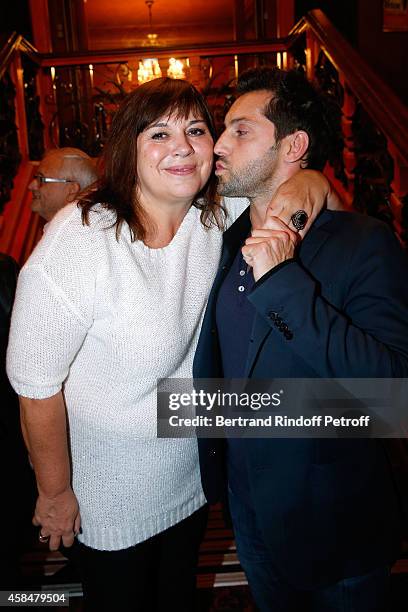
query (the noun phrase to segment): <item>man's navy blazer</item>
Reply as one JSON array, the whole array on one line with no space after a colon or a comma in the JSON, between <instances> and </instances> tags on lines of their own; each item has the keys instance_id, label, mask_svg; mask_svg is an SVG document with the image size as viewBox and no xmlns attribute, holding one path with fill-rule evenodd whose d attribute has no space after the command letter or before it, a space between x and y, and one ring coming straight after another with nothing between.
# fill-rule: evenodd
<instances>
[{"instance_id":1,"label":"man's navy blazer","mask_svg":"<svg viewBox=\"0 0 408 612\"><path fill-rule=\"evenodd\" d=\"M408 377L408 261L392 231L381 222L355 213L326 210L319 216L301 244L297 258L279 265L257 282L248 297L256 309L246 367L246 378L345 378ZM311 588L338 580L343 577L363 574L396 558L402 513L382 440L344 439L247 439L244 445L243 456L249 475L251 501L264 539L276 558L276 568L289 582L301 588ZM238 251L251 229L248 208L225 233L221 262L210 296L194 361L194 378L222 378L222 367L215 316L217 293ZM219 440L201 439L199 443L200 463L204 491L210 503L220 499L225 483L225 443Z\"/></svg>"}]
</instances>

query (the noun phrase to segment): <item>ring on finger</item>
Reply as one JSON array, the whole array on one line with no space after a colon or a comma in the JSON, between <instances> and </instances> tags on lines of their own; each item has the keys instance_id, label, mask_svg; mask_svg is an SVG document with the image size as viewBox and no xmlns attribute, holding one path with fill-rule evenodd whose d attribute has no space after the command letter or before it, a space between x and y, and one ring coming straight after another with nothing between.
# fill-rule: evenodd
<instances>
[{"instance_id":1,"label":"ring on finger","mask_svg":"<svg viewBox=\"0 0 408 612\"><path fill-rule=\"evenodd\" d=\"M302 209L301 209L297 211L291 216L291 221L296 230L303 230L306 225L309 218L307 212Z\"/></svg>"},{"instance_id":2,"label":"ring on finger","mask_svg":"<svg viewBox=\"0 0 408 612\"><path fill-rule=\"evenodd\" d=\"M39 533L39 540L41 543L45 543L49 541L50 537L51 536L46 536L41 533L41 530Z\"/></svg>"}]
</instances>

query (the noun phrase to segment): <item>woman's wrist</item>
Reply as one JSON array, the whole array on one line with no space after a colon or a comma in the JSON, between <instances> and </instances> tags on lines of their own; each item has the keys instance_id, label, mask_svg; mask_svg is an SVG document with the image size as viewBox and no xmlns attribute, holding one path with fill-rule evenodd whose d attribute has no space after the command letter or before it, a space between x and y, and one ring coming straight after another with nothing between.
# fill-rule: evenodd
<instances>
[{"instance_id":1,"label":"woman's wrist","mask_svg":"<svg viewBox=\"0 0 408 612\"><path fill-rule=\"evenodd\" d=\"M72 493L72 488L70 484L66 484L64 483L56 485L54 483L46 484L48 483L43 484L39 484L37 480L38 495L46 498L50 500L56 499L68 493Z\"/></svg>"}]
</instances>

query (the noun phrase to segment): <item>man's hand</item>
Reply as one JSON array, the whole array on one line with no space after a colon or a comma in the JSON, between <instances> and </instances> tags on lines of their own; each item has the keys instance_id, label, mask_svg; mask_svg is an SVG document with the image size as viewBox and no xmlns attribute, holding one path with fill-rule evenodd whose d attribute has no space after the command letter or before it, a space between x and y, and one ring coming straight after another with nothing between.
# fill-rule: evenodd
<instances>
[{"instance_id":1,"label":"man's hand","mask_svg":"<svg viewBox=\"0 0 408 612\"><path fill-rule=\"evenodd\" d=\"M261 277L279 264L294 257L295 250L299 240L299 234L291 230L284 222L268 213L264 226L260 229L254 229L251 236L246 240L245 245L242 249L243 257L247 264L252 266L255 281L258 281Z\"/></svg>"},{"instance_id":2,"label":"man's hand","mask_svg":"<svg viewBox=\"0 0 408 612\"><path fill-rule=\"evenodd\" d=\"M81 522L78 502L71 488L70 488L53 497L49 497L40 493L37 501L33 520L33 524L40 527L40 534L45 537L50 537L49 544L49 548L53 551L58 550L62 538L62 543L65 547L69 547L73 544L76 533L79 533Z\"/></svg>"}]
</instances>

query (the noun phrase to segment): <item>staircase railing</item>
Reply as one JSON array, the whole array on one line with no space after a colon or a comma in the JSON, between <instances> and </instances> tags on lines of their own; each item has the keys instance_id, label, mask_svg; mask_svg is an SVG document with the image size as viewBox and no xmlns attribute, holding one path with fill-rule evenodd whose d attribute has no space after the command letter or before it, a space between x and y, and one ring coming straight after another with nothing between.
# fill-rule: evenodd
<instances>
[{"instance_id":1,"label":"staircase railing","mask_svg":"<svg viewBox=\"0 0 408 612\"><path fill-rule=\"evenodd\" d=\"M386 220L392 218L404 241L408 243L408 109L359 54L340 34L320 10L312 10L291 30L288 45L293 51L303 38L301 45L305 51L305 67L310 78L316 78L325 89L337 96L343 112L343 131L345 146L343 157L344 173L341 189L345 199L355 207Z\"/></svg>"}]
</instances>

